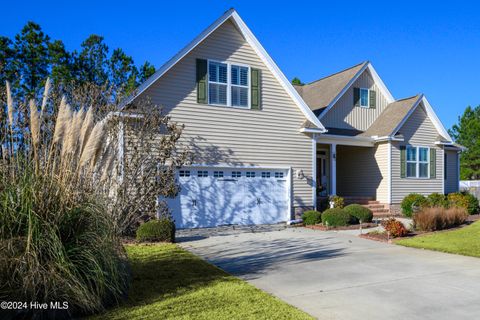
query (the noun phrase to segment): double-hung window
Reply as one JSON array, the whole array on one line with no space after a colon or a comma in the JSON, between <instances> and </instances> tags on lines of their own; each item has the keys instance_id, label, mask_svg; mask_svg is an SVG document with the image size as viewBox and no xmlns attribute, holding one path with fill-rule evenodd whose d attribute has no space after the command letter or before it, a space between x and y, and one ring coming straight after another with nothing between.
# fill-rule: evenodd
<instances>
[{"instance_id":1,"label":"double-hung window","mask_svg":"<svg viewBox=\"0 0 480 320\"><path fill-rule=\"evenodd\" d=\"M429 178L430 167L429 160L429 147L420 147L406 146L406 174L407 178Z\"/></svg>"},{"instance_id":2,"label":"double-hung window","mask_svg":"<svg viewBox=\"0 0 480 320\"><path fill-rule=\"evenodd\" d=\"M210 104L219 105L227 105L228 101L228 67L226 64L214 62L209 62L208 71L209 89L208 87L209 100Z\"/></svg>"},{"instance_id":3,"label":"double-hung window","mask_svg":"<svg viewBox=\"0 0 480 320\"><path fill-rule=\"evenodd\" d=\"M364 88L360 88L360 106L365 108L369 108L370 107L369 104L370 97L369 96L369 90Z\"/></svg>"},{"instance_id":4,"label":"double-hung window","mask_svg":"<svg viewBox=\"0 0 480 320\"><path fill-rule=\"evenodd\" d=\"M243 66L235 64L215 62L216 61L208 61L208 94L209 104L243 108L250 108L250 68L247 66Z\"/></svg>"}]
</instances>

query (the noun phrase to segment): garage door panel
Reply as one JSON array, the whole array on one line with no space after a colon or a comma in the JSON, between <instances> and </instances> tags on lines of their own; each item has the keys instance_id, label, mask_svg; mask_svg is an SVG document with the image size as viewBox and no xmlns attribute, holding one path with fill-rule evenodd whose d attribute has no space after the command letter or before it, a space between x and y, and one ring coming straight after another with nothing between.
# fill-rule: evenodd
<instances>
[{"instance_id":1,"label":"garage door panel","mask_svg":"<svg viewBox=\"0 0 480 320\"><path fill-rule=\"evenodd\" d=\"M247 169L235 169L202 168L200 169L191 169L188 177L179 177L179 182L181 186L181 191L178 197L173 202L172 211L177 227L182 228L208 227L233 224L240 225L263 224L275 223L285 221L288 208L286 179L282 180L275 178L280 171L283 178L289 173L285 170Z\"/></svg>"}]
</instances>

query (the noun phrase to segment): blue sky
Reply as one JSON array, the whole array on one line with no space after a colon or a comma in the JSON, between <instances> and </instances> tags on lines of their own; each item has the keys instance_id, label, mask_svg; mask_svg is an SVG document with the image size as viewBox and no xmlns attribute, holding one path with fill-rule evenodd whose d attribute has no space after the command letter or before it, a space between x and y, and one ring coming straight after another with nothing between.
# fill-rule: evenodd
<instances>
[{"instance_id":1,"label":"blue sky","mask_svg":"<svg viewBox=\"0 0 480 320\"><path fill-rule=\"evenodd\" d=\"M172 56L225 11L231 7L235 8L289 79L298 76L303 82L309 82L366 60L370 60L396 99L424 92L446 127L450 128L467 105L480 105L479 83L480 77L480 20L478 14L480 4L461 2L453 3L406 1L396 4L388 4L384 1L378 2L347 1L323 3L319 1L167 1L130 1L82 1L9 1L1 5L4 13L0 22L0 34L13 37L29 19L40 24L45 32L55 39L62 39L69 50L77 49L82 41L91 33L103 35L111 49L121 47L139 63L148 60L158 67Z\"/></svg>"}]
</instances>

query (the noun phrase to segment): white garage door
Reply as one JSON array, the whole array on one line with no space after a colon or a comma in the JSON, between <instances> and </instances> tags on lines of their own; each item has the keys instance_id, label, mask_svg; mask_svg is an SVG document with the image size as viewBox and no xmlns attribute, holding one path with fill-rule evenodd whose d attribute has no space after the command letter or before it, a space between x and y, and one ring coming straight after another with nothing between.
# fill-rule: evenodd
<instances>
[{"instance_id":1,"label":"white garage door","mask_svg":"<svg viewBox=\"0 0 480 320\"><path fill-rule=\"evenodd\" d=\"M263 224L270 224L288 220L288 200L287 187L288 170L280 169L245 169L203 168L185 168L177 172L181 190L176 199L167 200L178 228L188 228L207 227L236 224L240 225Z\"/></svg>"}]
</instances>

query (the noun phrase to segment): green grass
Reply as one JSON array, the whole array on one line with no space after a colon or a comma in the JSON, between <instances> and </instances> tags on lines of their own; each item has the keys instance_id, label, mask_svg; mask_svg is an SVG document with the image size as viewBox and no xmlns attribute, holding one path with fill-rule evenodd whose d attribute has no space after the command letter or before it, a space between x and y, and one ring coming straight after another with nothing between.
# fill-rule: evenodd
<instances>
[{"instance_id":1,"label":"green grass","mask_svg":"<svg viewBox=\"0 0 480 320\"><path fill-rule=\"evenodd\" d=\"M421 248L469 256L480 257L480 220L471 225L463 228L451 231L445 231L423 236L417 236L409 239L405 239L397 241L397 244L410 247Z\"/></svg>"},{"instance_id":2,"label":"green grass","mask_svg":"<svg viewBox=\"0 0 480 320\"><path fill-rule=\"evenodd\" d=\"M127 245L126 249L132 266L133 279L128 298L122 305L98 316L99 319L231 319L313 319L309 315L256 288L241 280L228 274L212 265L173 244L156 244L154 245Z\"/></svg>"}]
</instances>

